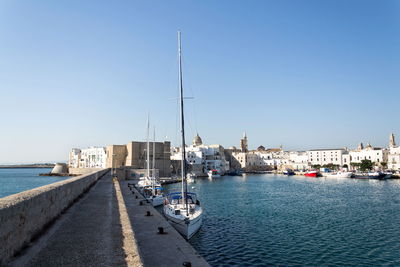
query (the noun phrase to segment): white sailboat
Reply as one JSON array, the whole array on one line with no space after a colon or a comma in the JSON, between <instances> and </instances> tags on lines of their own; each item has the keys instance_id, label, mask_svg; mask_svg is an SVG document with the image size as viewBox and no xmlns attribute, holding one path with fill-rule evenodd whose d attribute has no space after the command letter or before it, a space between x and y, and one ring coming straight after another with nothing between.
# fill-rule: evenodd
<instances>
[{"instance_id":1,"label":"white sailboat","mask_svg":"<svg viewBox=\"0 0 400 267\"><path fill-rule=\"evenodd\" d=\"M146 163L147 167L146 176L141 178L138 183L139 188L142 192L146 199L150 201L153 206L158 206L163 204L164 197L161 191L162 190L161 185L157 180L155 176L155 133L154 131L153 150L153 169L151 174L150 169L150 155L149 150L150 152L149 135L149 120L148 118L147 129L147 138L146 159Z\"/></svg>"},{"instance_id":2,"label":"white sailboat","mask_svg":"<svg viewBox=\"0 0 400 267\"><path fill-rule=\"evenodd\" d=\"M152 167L152 171L151 182L152 180L151 194L148 199L149 199L154 207L162 205L164 200L164 196L162 192L162 188L160 183L157 180L155 172L155 129L154 127L153 138L153 152Z\"/></svg>"},{"instance_id":3,"label":"white sailboat","mask_svg":"<svg viewBox=\"0 0 400 267\"><path fill-rule=\"evenodd\" d=\"M187 239L190 239L200 228L202 224L202 219L203 211L199 201L195 193L189 193L187 189L186 163L185 154L185 145L184 122L184 110L182 73L181 46L181 34L178 30L178 44L179 66L179 76L180 98L181 131L182 144L181 142L182 149L181 170L182 184L181 191L172 193L169 194L164 204L164 213L167 219L176 230Z\"/></svg>"}]
</instances>

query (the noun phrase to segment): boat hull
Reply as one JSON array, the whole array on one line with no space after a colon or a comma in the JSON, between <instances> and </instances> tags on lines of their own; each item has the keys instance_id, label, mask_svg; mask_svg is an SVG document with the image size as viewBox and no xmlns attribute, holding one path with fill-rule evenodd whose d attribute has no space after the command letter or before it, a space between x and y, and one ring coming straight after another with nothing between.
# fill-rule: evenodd
<instances>
[{"instance_id":1,"label":"boat hull","mask_svg":"<svg viewBox=\"0 0 400 267\"><path fill-rule=\"evenodd\" d=\"M329 174L325 177L332 178L351 178L353 174L354 173L348 172L344 173L330 174Z\"/></svg>"},{"instance_id":2,"label":"boat hull","mask_svg":"<svg viewBox=\"0 0 400 267\"><path fill-rule=\"evenodd\" d=\"M315 178L319 175L318 174L317 172L311 172L303 174L307 177L310 177Z\"/></svg>"},{"instance_id":3,"label":"boat hull","mask_svg":"<svg viewBox=\"0 0 400 267\"><path fill-rule=\"evenodd\" d=\"M153 197L149 199L151 202L153 206L154 207L158 206L163 205L164 201L164 197L160 196L156 196L154 197Z\"/></svg>"},{"instance_id":4,"label":"boat hull","mask_svg":"<svg viewBox=\"0 0 400 267\"><path fill-rule=\"evenodd\" d=\"M191 220L188 219L182 220L169 215L168 213L164 213L167 219L170 223L184 238L188 240L189 239L195 234L198 232L202 224L202 215L199 216Z\"/></svg>"}]
</instances>

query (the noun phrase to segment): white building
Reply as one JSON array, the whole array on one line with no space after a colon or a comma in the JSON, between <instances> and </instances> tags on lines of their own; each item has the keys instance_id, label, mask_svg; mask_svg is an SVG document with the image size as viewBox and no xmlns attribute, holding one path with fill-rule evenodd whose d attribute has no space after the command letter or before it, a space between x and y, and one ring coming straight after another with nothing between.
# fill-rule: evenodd
<instances>
[{"instance_id":1,"label":"white building","mask_svg":"<svg viewBox=\"0 0 400 267\"><path fill-rule=\"evenodd\" d=\"M268 150L260 149L256 150L250 151L246 153L241 151L234 151L231 153L236 162L240 165L240 168L248 170L268 170L285 168L289 168L290 161L289 158L289 152L278 149L270 149Z\"/></svg>"},{"instance_id":2,"label":"white building","mask_svg":"<svg viewBox=\"0 0 400 267\"><path fill-rule=\"evenodd\" d=\"M388 157L388 153L387 149L372 147L369 143L365 148L360 144L357 150L350 151L350 159L351 163L361 163L362 160L369 160L373 162L374 163L378 164L382 162L387 162Z\"/></svg>"},{"instance_id":3,"label":"white building","mask_svg":"<svg viewBox=\"0 0 400 267\"><path fill-rule=\"evenodd\" d=\"M343 155L347 154L348 152L344 149L313 149L315 150L311 150L307 151L308 161L309 165L319 165L323 166L329 164L331 164L341 166L348 163L343 160Z\"/></svg>"},{"instance_id":4,"label":"white building","mask_svg":"<svg viewBox=\"0 0 400 267\"><path fill-rule=\"evenodd\" d=\"M69 155L68 166L71 168L78 168L79 166L80 159L81 155L81 150L77 148L73 148L70 152Z\"/></svg>"},{"instance_id":5,"label":"white building","mask_svg":"<svg viewBox=\"0 0 400 267\"><path fill-rule=\"evenodd\" d=\"M393 170L400 171L400 146L397 147L389 148L388 161L387 167L389 170Z\"/></svg>"},{"instance_id":6,"label":"white building","mask_svg":"<svg viewBox=\"0 0 400 267\"><path fill-rule=\"evenodd\" d=\"M394 134L392 133L390 136L389 145L389 149L387 166L389 170L394 170L399 171L400 169L400 146L396 146Z\"/></svg>"},{"instance_id":7,"label":"white building","mask_svg":"<svg viewBox=\"0 0 400 267\"><path fill-rule=\"evenodd\" d=\"M186 147L186 159L188 164L192 165L192 168L197 175L202 175L206 174L210 170L215 169L223 174L229 170L229 162L225 159L224 148L220 145L203 145L202 140L198 134L193 138L193 144ZM176 147L171 149L171 160L181 160L181 156L180 147Z\"/></svg>"},{"instance_id":8,"label":"white building","mask_svg":"<svg viewBox=\"0 0 400 267\"><path fill-rule=\"evenodd\" d=\"M88 147L90 148L82 149L80 153L79 168L106 168L107 155L105 147Z\"/></svg>"},{"instance_id":9,"label":"white building","mask_svg":"<svg viewBox=\"0 0 400 267\"><path fill-rule=\"evenodd\" d=\"M300 170L304 171L309 169L308 156L307 152L303 151L293 151L289 152L289 164L291 165L291 169L296 170Z\"/></svg>"}]
</instances>

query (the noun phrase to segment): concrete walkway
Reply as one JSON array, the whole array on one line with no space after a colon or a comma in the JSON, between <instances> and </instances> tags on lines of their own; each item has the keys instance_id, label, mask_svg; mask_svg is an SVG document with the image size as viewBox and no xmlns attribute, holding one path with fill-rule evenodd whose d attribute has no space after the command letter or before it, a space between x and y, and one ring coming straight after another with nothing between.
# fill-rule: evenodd
<instances>
[{"instance_id":1,"label":"concrete walkway","mask_svg":"<svg viewBox=\"0 0 400 267\"><path fill-rule=\"evenodd\" d=\"M123 238L121 227L117 200L114 187L110 175L106 175L95 184L86 195L71 207L36 243L10 265L19 266L121 266L127 265L125 258L126 256L122 246Z\"/></svg>"},{"instance_id":2,"label":"concrete walkway","mask_svg":"<svg viewBox=\"0 0 400 267\"><path fill-rule=\"evenodd\" d=\"M139 204L143 199L134 188L131 192L126 181L113 182L109 174L99 180L82 199L78 201L49 228L46 233L37 240L20 255L11 262L10 266L144 266L209 266L208 264L151 205L147 203ZM164 227L166 234L158 234L158 227ZM144 216L149 210L152 216Z\"/></svg>"},{"instance_id":3,"label":"concrete walkway","mask_svg":"<svg viewBox=\"0 0 400 267\"><path fill-rule=\"evenodd\" d=\"M155 210L151 203L147 203L135 188L129 188L127 180L120 182L122 192L136 241L138 245L140 253L144 266L163 266L167 267L174 266L210 266L204 259L165 219L159 212ZM163 227L165 234L158 234L158 227ZM152 216L146 216L148 211Z\"/></svg>"}]
</instances>

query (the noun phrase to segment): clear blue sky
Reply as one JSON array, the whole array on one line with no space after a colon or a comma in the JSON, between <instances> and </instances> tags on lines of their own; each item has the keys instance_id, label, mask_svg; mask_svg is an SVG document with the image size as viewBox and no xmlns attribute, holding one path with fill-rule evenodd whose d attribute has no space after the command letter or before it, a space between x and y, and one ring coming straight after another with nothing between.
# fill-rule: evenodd
<instances>
[{"instance_id":1,"label":"clear blue sky","mask_svg":"<svg viewBox=\"0 0 400 267\"><path fill-rule=\"evenodd\" d=\"M389 133L393 131L400 138L400 1L337 0L325 1L254 1L39 1L2 0L0 4L0 76L1 114L0 163L56 161L66 160L70 148L94 145L124 144L131 140L143 140L145 136L146 114L150 110L152 123L156 127L158 139L168 138L176 145L178 141L177 105L177 76L176 33L179 28L183 31L184 76L186 94L196 99L187 101L187 140L190 141L197 130L206 144L237 145L244 130L248 133L250 149L262 144L267 147L276 147L281 144L287 149L302 149L346 146L353 147L361 140L379 146L387 145Z\"/></svg>"}]
</instances>

